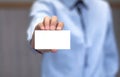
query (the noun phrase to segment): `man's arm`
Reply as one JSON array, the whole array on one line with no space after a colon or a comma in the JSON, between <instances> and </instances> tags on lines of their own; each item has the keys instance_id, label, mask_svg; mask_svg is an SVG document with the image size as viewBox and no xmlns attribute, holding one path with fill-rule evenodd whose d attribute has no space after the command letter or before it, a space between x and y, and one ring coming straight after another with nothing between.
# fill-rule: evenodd
<instances>
[{"instance_id":1,"label":"man's arm","mask_svg":"<svg viewBox=\"0 0 120 77\"><path fill-rule=\"evenodd\" d=\"M34 31L37 30L62 30L63 26L63 23L62 22L58 22L58 18L55 16L53 16L54 14L51 6L49 1L45 0L39 0L41 1L36 1L33 6L31 12L30 16L31 18L31 22L30 27L29 27L27 32L28 36L28 41L29 41L32 48L34 49ZM52 49L48 50L35 50L40 53L42 52L46 52L51 51L52 52L56 52L56 50ZM52 17L49 17L50 16Z\"/></svg>"},{"instance_id":2,"label":"man's arm","mask_svg":"<svg viewBox=\"0 0 120 77\"><path fill-rule=\"evenodd\" d=\"M105 57L104 61L105 65L104 63L105 66L104 66L106 73L106 77L115 77L116 73L117 75L118 69L118 61L119 63L118 58L118 52L116 44L116 43L115 39L116 41L114 34L114 30L112 21L112 17L111 12L109 7L108 16L108 21L109 19L108 23L108 27L107 30L106 37L104 45L104 57Z\"/></svg>"},{"instance_id":3,"label":"man's arm","mask_svg":"<svg viewBox=\"0 0 120 77\"><path fill-rule=\"evenodd\" d=\"M30 16L30 23L29 27L27 31L27 36L28 34L27 39L29 42L32 38L33 33L35 28L39 23L43 22L44 17L49 16L53 16L54 14L52 10L52 7L50 6L52 6L50 2L46 0L37 0L37 2L36 0L31 8L30 14L29 18Z\"/></svg>"}]
</instances>

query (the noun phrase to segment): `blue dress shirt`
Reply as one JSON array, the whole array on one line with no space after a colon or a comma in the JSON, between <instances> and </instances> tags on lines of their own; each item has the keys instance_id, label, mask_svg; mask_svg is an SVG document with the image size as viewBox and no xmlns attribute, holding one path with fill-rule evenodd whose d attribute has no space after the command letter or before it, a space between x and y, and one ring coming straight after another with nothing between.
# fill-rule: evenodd
<instances>
[{"instance_id":1,"label":"blue dress shirt","mask_svg":"<svg viewBox=\"0 0 120 77\"><path fill-rule=\"evenodd\" d=\"M78 13L76 8L70 8L75 4L76 0L36 0L31 9L30 18L31 16L31 22L30 26L27 31L28 35L28 41L31 40L34 29L37 24L43 21L44 16L57 16L59 20L60 21L64 22L64 30L70 30L71 32L71 50L60 50L59 49L57 53L44 53L42 56L42 60L41 77L115 77L116 74L118 70L118 55L114 36L114 32L113 30L111 12L108 3L102 0L83 0L87 8L83 7L81 7L84 24L85 29L83 29L81 20L81 16Z\"/></svg>"}]
</instances>

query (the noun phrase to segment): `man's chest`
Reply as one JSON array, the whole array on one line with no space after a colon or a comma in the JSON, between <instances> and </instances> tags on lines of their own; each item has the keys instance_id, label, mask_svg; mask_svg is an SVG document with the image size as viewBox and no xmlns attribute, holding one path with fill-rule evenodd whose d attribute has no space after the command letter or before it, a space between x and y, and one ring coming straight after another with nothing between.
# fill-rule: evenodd
<instances>
[{"instance_id":1,"label":"man's chest","mask_svg":"<svg viewBox=\"0 0 120 77\"><path fill-rule=\"evenodd\" d=\"M63 9L57 13L57 15L60 21L64 22L64 27L65 31L66 29L71 31L71 35L76 38L80 39L82 43L85 43L86 40L90 45L94 40L102 39L106 36L105 35L107 28L108 23L107 20L108 22L107 14L102 12L102 9L101 12L99 8L99 10L95 9L87 9L89 10L84 9L82 10L82 14L79 14L76 9L69 11L71 10L67 10ZM84 25L82 24L83 22L84 24ZM85 29L82 28L84 27Z\"/></svg>"}]
</instances>

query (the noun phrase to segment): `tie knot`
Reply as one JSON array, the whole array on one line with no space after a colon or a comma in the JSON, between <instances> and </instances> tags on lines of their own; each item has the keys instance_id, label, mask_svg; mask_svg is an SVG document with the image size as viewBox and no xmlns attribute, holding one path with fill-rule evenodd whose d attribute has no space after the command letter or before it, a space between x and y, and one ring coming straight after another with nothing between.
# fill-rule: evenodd
<instances>
[{"instance_id":1,"label":"tie knot","mask_svg":"<svg viewBox=\"0 0 120 77\"><path fill-rule=\"evenodd\" d=\"M75 6L84 5L84 4L83 0L78 0L75 4Z\"/></svg>"},{"instance_id":2,"label":"tie knot","mask_svg":"<svg viewBox=\"0 0 120 77\"><path fill-rule=\"evenodd\" d=\"M76 8L80 8L81 6L87 8L87 7L83 0L77 0L73 6L72 5L71 9Z\"/></svg>"}]
</instances>

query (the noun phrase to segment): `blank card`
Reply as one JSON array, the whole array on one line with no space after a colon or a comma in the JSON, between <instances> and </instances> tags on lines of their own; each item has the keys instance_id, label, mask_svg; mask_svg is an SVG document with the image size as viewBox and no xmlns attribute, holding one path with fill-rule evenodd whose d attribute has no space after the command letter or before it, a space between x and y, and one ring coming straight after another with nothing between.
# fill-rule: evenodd
<instances>
[{"instance_id":1,"label":"blank card","mask_svg":"<svg viewBox=\"0 0 120 77\"><path fill-rule=\"evenodd\" d=\"M55 31L51 31L47 30L49 31L41 30L35 30L35 49L70 49L70 31L68 30L63 30Z\"/></svg>"}]
</instances>

